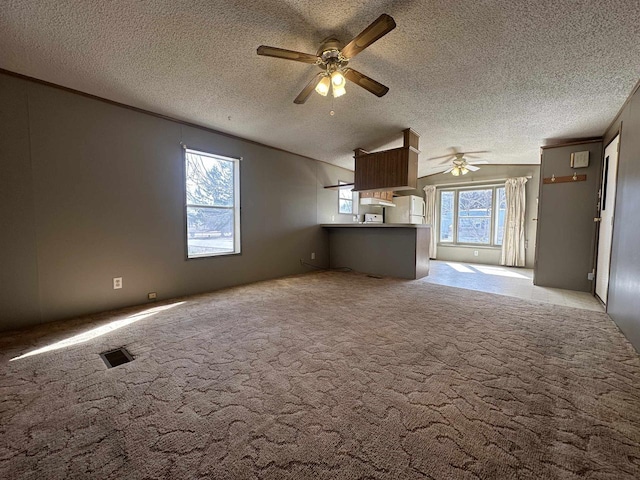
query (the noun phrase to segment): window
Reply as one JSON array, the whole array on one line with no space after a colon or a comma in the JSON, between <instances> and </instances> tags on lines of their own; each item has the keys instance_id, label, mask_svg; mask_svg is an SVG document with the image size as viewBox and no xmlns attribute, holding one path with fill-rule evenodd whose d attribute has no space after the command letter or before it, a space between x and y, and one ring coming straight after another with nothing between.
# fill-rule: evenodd
<instances>
[{"instance_id":1,"label":"window","mask_svg":"<svg viewBox=\"0 0 640 480\"><path fill-rule=\"evenodd\" d=\"M451 191L442 191L440 194L440 242L450 243L454 241L453 233L454 215L454 196L455 192Z\"/></svg>"},{"instance_id":2,"label":"window","mask_svg":"<svg viewBox=\"0 0 640 480\"><path fill-rule=\"evenodd\" d=\"M458 204L457 211L458 215L457 228L457 243L489 244L491 240L491 229L492 209L493 189L458 191Z\"/></svg>"},{"instance_id":3,"label":"window","mask_svg":"<svg viewBox=\"0 0 640 480\"><path fill-rule=\"evenodd\" d=\"M197 151L185 149L185 160L187 239L187 258L195 258L240 253L239 176L239 160Z\"/></svg>"},{"instance_id":4,"label":"window","mask_svg":"<svg viewBox=\"0 0 640 480\"><path fill-rule=\"evenodd\" d=\"M353 193L352 191L353 187L347 188L343 187L338 189L339 193L338 199L339 205L339 214L354 214L353 203ZM339 181L339 185L343 185L347 184L347 182Z\"/></svg>"},{"instance_id":5,"label":"window","mask_svg":"<svg viewBox=\"0 0 640 480\"><path fill-rule=\"evenodd\" d=\"M439 241L443 244L501 246L504 232L504 228L506 205L504 187L498 186L488 186L479 188L465 188L440 190L439 201L440 214L439 221Z\"/></svg>"}]
</instances>

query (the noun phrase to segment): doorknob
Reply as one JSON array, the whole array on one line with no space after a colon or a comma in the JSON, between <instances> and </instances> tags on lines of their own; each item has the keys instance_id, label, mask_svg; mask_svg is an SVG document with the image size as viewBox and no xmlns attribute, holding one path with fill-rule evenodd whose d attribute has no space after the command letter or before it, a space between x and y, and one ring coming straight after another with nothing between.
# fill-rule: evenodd
<instances>
[{"instance_id":1,"label":"doorknob","mask_svg":"<svg viewBox=\"0 0 640 480\"><path fill-rule=\"evenodd\" d=\"M602 218L600 217L594 217L594 222L601 222Z\"/></svg>"}]
</instances>

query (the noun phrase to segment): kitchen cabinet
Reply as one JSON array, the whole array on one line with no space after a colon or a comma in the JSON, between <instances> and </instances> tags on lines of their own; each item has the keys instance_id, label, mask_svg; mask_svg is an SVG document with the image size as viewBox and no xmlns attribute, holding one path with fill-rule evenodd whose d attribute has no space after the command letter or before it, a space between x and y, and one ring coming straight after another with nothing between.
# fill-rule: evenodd
<instances>
[{"instance_id":1,"label":"kitchen cabinet","mask_svg":"<svg viewBox=\"0 0 640 480\"><path fill-rule=\"evenodd\" d=\"M354 191L386 191L415 189L417 185L418 155L420 153L418 149L419 135L410 129L405 129L403 133L404 142L402 147L378 152L368 152L360 148L355 150L355 172Z\"/></svg>"},{"instance_id":2,"label":"kitchen cabinet","mask_svg":"<svg viewBox=\"0 0 640 480\"><path fill-rule=\"evenodd\" d=\"M393 191L368 191L366 192L359 192L360 204L363 205L374 205L388 207L395 207L395 203L393 201Z\"/></svg>"},{"instance_id":3,"label":"kitchen cabinet","mask_svg":"<svg viewBox=\"0 0 640 480\"><path fill-rule=\"evenodd\" d=\"M368 198L372 198L379 199L392 202L393 200L393 191L365 191L360 193L360 199Z\"/></svg>"}]
</instances>

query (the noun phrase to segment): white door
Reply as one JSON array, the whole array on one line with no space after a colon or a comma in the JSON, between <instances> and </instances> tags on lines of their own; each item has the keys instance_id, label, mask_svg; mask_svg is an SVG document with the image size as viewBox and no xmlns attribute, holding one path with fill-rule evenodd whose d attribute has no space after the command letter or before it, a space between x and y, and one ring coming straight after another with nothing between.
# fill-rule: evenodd
<instances>
[{"instance_id":1,"label":"white door","mask_svg":"<svg viewBox=\"0 0 640 480\"><path fill-rule=\"evenodd\" d=\"M618 160L618 154L619 136L616 136L614 140L606 147L604 157L603 172L600 199L600 215L598 249L596 271L596 284L595 293L606 305L610 271L610 262L615 202Z\"/></svg>"}]
</instances>

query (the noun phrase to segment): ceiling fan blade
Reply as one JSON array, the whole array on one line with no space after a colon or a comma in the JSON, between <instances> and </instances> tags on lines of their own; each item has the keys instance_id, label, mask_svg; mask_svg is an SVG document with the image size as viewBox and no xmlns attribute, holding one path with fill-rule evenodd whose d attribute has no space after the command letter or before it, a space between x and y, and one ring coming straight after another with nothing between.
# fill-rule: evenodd
<instances>
[{"instance_id":1,"label":"ceiling fan blade","mask_svg":"<svg viewBox=\"0 0 640 480\"><path fill-rule=\"evenodd\" d=\"M474 172L479 170L481 168L468 164L466 164L465 167L468 170Z\"/></svg>"},{"instance_id":2,"label":"ceiling fan blade","mask_svg":"<svg viewBox=\"0 0 640 480\"><path fill-rule=\"evenodd\" d=\"M489 151L474 151L472 152L464 152L464 156L466 157L467 156L471 158L478 158L473 155L476 154L489 153Z\"/></svg>"},{"instance_id":3,"label":"ceiling fan blade","mask_svg":"<svg viewBox=\"0 0 640 480\"><path fill-rule=\"evenodd\" d=\"M359 72L350 68L346 68L344 71L344 75L346 79L360 86L370 92L379 97L383 96L388 92L389 88L382 84Z\"/></svg>"},{"instance_id":4,"label":"ceiling fan blade","mask_svg":"<svg viewBox=\"0 0 640 480\"><path fill-rule=\"evenodd\" d=\"M262 45L257 48L257 54L260 55L267 56L311 64L315 64L319 61L317 56L305 53Z\"/></svg>"},{"instance_id":5,"label":"ceiling fan blade","mask_svg":"<svg viewBox=\"0 0 640 480\"><path fill-rule=\"evenodd\" d=\"M456 159L455 155L445 159L439 162L438 161L438 165L443 165L447 164Z\"/></svg>"},{"instance_id":6,"label":"ceiling fan blade","mask_svg":"<svg viewBox=\"0 0 640 480\"><path fill-rule=\"evenodd\" d=\"M422 176L421 178L424 178L438 175L442 175L449 172L442 172L438 171L433 173L429 173L427 174Z\"/></svg>"},{"instance_id":7,"label":"ceiling fan blade","mask_svg":"<svg viewBox=\"0 0 640 480\"><path fill-rule=\"evenodd\" d=\"M453 167L452 167L448 169L443 172L440 172L444 174L449 173L455 168Z\"/></svg>"},{"instance_id":8,"label":"ceiling fan blade","mask_svg":"<svg viewBox=\"0 0 640 480\"><path fill-rule=\"evenodd\" d=\"M489 162L485 160L481 160L479 161L467 162L467 164L472 165L489 164Z\"/></svg>"},{"instance_id":9,"label":"ceiling fan blade","mask_svg":"<svg viewBox=\"0 0 640 480\"><path fill-rule=\"evenodd\" d=\"M435 157L431 157L426 160L433 160L444 159L446 158L448 162L451 159L455 158L456 154L446 154L448 155L444 155Z\"/></svg>"},{"instance_id":10,"label":"ceiling fan blade","mask_svg":"<svg viewBox=\"0 0 640 480\"><path fill-rule=\"evenodd\" d=\"M383 14L364 30L347 44L341 51L342 55L350 60L363 50L376 41L391 31L396 27L396 23L392 17L386 14Z\"/></svg>"},{"instance_id":11,"label":"ceiling fan blade","mask_svg":"<svg viewBox=\"0 0 640 480\"><path fill-rule=\"evenodd\" d=\"M324 75L325 74L321 72L314 76L308 84L304 88L296 98L295 97L294 103L298 104L302 104L306 102L306 101L314 90Z\"/></svg>"}]
</instances>

